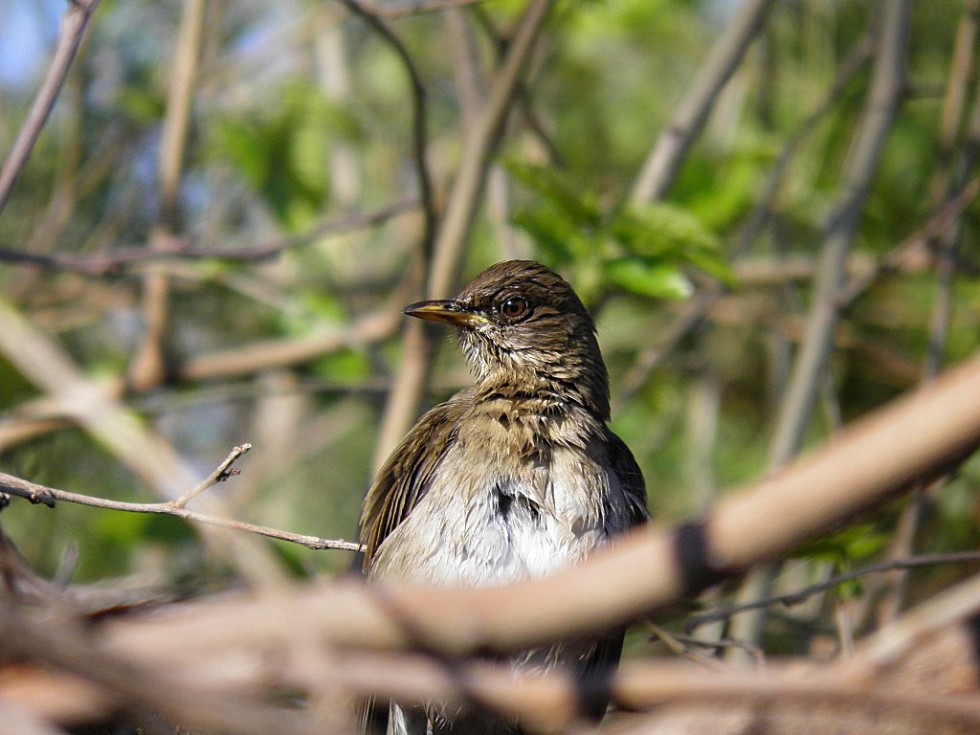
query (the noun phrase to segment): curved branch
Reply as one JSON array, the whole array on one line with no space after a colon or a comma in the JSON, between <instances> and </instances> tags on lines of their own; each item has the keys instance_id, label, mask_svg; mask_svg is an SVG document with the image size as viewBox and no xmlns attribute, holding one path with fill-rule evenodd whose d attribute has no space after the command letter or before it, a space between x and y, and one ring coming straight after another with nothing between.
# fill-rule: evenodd
<instances>
[{"instance_id":1,"label":"curved branch","mask_svg":"<svg viewBox=\"0 0 980 735\"><path fill-rule=\"evenodd\" d=\"M409 78L412 90L412 134L413 142L412 151L417 182L424 220L424 226L422 240L422 252L428 258L431 253L436 234L437 220L436 206L433 194L432 178L427 163L428 138L427 129L426 92L419 73L407 49L391 28L371 9L363 5L360 0L342 0L343 4L353 13L364 19L368 24L392 49L403 65Z\"/></svg>"}]
</instances>

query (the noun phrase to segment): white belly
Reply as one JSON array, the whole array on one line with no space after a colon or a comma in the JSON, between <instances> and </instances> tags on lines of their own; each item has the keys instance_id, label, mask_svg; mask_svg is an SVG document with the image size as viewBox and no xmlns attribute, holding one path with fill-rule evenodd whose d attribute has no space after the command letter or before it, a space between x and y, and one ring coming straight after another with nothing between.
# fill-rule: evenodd
<instances>
[{"instance_id":1,"label":"white belly","mask_svg":"<svg viewBox=\"0 0 980 735\"><path fill-rule=\"evenodd\" d=\"M482 472L482 482L466 468L475 466L466 460L465 453L448 457L442 477L453 480L435 484L403 523L398 526L379 548L371 575L377 579L389 578L445 586L487 586L542 576L579 561L621 528L608 526L610 504L622 506L622 491L615 479L578 450L562 449L553 451L548 465L509 473L511 462L500 462L501 474ZM477 491L465 492L465 487L480 487Z\"/></svg>"}]
</instances>

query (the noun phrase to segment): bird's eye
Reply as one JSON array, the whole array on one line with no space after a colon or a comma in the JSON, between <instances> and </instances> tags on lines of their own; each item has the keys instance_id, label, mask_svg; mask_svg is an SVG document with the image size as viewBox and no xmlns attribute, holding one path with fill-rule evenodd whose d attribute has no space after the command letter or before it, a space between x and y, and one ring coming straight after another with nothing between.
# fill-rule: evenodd
<instances>
[{"instance_id":1,"label":"bird's eye","mask_svg":"<svg viewBox=\"0 0 980 735\"><path fill-rule=\"evenodd\" d=\"M501 314L507 318L513 320L519 319L527 313L528 307L528 303L524 298L518 297L511 297L504 301L500 308Z\"/></svg>"}]
</instances>

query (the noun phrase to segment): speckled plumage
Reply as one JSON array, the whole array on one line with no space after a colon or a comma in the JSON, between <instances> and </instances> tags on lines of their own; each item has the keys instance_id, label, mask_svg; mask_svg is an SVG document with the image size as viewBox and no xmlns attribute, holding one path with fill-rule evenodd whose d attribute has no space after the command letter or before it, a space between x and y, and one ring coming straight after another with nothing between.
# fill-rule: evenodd
<instances>
[{"instance_id":1,"label":"speckled plumage","mask_svg":"<svg viewBox=\"0 0 980 735\"><path fill-rule=\"evenodd\" d=\"M532 261L505 261L485 270L453 300L415 304L405 309L406 314L456 325L463 353L476 376L476 385L432 409L417 423L380 472L364 503L361 538L366 547L365 570L371 579L411 581L442 586L488 586L542 576L579 561L614 536L647 519L643 478L628 448L605 426L609 416L608 376L595 338L593 321L570 286L554 272ZM456 732L469 734L519 732L519 726L476 712L428 713L393 709L390 733ZM606 639L527 652L516 663L527 671L569 664L581 671L616 665L623 639L620 632Z\"/></svg>"}]
</instances>

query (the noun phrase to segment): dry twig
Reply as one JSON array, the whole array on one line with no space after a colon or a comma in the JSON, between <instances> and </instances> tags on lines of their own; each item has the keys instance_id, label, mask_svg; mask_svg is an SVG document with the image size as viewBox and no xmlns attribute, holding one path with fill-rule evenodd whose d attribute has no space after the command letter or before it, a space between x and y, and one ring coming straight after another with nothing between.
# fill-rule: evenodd
<instances>
[{"instance_id":1,"label":"dry twig","mask_svg":"<svg viewBox=\"0 0 980 735\"><path fill-rule=\"evenodd\" d=\"M11 150L0 168L0 211L4 208L16 181L27 162L43 127L54 105L62 85L73 61L89 21L97 6L99 0L70 0L62 17L56 49L50 66L24 123Z\"/></svg>"},{"instance_id":2,"label":"dry twig","mask_svg":"<svg viewBox=\"0 0 980 735\"><path fill-rule=\"evenodd\" d=\"M335 540L300 534L232 519L226 517L187 509L185 505L191 499L235 473L231 466L239 457L250 449L251 445L246 444L234 448L230 454L206 480L174 501L147 503L138 503L106 499L43 486L0 472L0 493L24 498L35 504L42 504L52 508L60 501L115 511L170 515L190 521L259 535L300 545L313 550L335 549L340 550L359 551L361 547L359 543L340 540Z\"/></svg>"}]
</instances>

